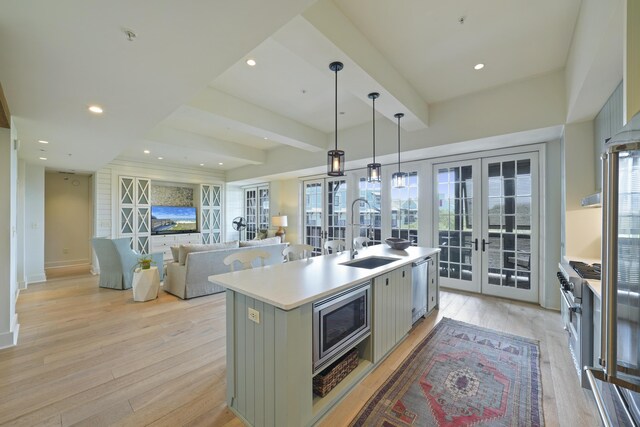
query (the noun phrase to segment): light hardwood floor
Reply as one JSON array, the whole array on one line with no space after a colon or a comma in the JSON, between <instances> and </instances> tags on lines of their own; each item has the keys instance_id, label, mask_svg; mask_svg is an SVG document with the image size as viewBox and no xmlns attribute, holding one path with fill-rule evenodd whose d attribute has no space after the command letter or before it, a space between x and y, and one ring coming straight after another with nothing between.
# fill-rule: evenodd
<instances>
[{"instance_id":1,"label":"light hardwood floor","mask_svg":"<svg viewBox=\"0 0 640 427\"><path fill-rule=\"evenodd\" d=\"M86 276L51 281L31 286L20 294L17 307L20 325L19 346L0 351L0 425L65 425L180 426L238 426L243 424L225 407L225 316L224 293L185 301L161 291L158 300L134 304L131 291L99 290L96 277ZM589 395L580 388L571 365L558 313L521 303L469 294L442 292L440 310L418 324L392 354L360 384L320 424L333 427L345 425L414 347L443 316L540 340L544 411L546 425L591 426L599 424Z\"/></svg>"}]
</instances>

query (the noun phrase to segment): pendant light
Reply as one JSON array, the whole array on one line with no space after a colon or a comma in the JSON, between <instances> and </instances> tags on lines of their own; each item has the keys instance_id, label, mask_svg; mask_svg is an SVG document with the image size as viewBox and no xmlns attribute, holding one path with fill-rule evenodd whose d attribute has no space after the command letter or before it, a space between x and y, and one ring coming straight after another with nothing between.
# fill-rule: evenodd
<instances>
[{"instance_id":1,"label":"pendant light","mask_svg":"<svg viewBox=\"0 0 640 427\"><path fill-rule=\"evenodd\" d=\"M401 172L400 167L400 119L405 115L402 113L397 113L393 116L396 117L398 122L398 171L392 175L392 186L395 188L404 188L407 184L407 180L408 174L404 172Z\"/></svg>"},{"instance_id":2,"label":"pendant light","mask_svg":"<svg viewBox=\"0 0 640 427\"><path fill-rule=\"evenodd\" d=\"M344 151L338 150L337 119L337 77L338 71L343 70L343 63L335 61L328 66L335 74L335 127L334 131L335 137L335 150L328 150L328 164L327 162L328 171L327 172L329 176L343 176L345 163L344 155Z\"/></svg>"},{"instance_id":3,"label":"pendant light","mask_svg":"<svg viewBox=\"0 0 640 427\"><path fill-rule=\"evenodd\" d=\"M381 164L375 162L375 100L381 95L377 92L373 92L368 94L369 99L372 99L373 108L372 112L373 112L373 156L372 163L367 164L367 182L380 182L381 178Z\"/></svg>"}]
</instances>

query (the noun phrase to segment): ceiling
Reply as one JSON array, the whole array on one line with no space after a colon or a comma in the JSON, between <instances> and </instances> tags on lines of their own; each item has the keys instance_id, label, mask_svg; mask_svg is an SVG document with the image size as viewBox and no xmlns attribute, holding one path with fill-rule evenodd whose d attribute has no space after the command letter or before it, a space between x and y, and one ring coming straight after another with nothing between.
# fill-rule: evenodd
<instances>
[{"instance_id":1,"label":"ceiling","mask_svg":"<svg viewBox=\"0 0 640 427\"><path fill-rule=\"evenodd\" d=\"M400 3L381 0L274 0L267 2L158 1L151 9L146 2L117 0L105 3L97 0L52 2L47 0L5 1L0 19L0 79L21 140L20 158L57 170L96 171L114 158L223 170L266 162L270 150L284 147L311 153L326 150L331 144L334 125L334 76L327 64L339 58L346 66L338 75L338 126L341 130L371 122L372 109L367 94L374 90L382 93L376 104L377 117L393 120L394 112L405 111L402 127L409 132L423 129L429 124L428 105L565 67L581 0L497 0L471 1L406 0ZM103 115L94 115L86 110L92 103L104 107ZM122 30L131 29L137 36L130 42ZM476 72L472 66L482 61L487 66ZM247 65L247 58L257 61L254 67Z\"/></svg>"}]
</instances>

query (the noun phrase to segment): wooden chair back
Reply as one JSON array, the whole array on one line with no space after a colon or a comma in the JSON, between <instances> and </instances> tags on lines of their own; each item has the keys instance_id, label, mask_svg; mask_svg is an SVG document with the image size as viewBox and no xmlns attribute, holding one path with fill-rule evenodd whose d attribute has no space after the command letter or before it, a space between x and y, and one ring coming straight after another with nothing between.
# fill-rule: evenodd
<instances>
[{"instance_id":1,"label":"wooden chair back","mask_svg":"<svg viewBox=\"0 0 640 427\"><path fill-rule=\"evenodd\" d=\"M265 263L265 259L270 257L270 253L260 250L250 250L248 251L243 251L234 253L226 257L223 261L224 264L229 266L231 271L235 271L235 262L239 262L242 266L242 270L254 268L252 264L256 259L260 259L261 266L264 267Z\"/></svg>"},{"instance_id":2,"label":"wooden chair back","mask_svg":"<svg viewBox=\"0 0 640 427\"><path fill-rule=\"evenodd\" d=\"M327 254L338 253L346 249L346 244L344 240L332 240L330 241L326 241L323 246L325 254Z\"/></svg>"},{"instance_id":3,"label":"wooden chair back","mask_svg":"<svg viewBox=\"0 0 640 427\"><path fill-rule=\"evenodd\" d=\"M314 248L310 245L304 244L291 244L283 250L283 254L285 261L292 261L302 259L304 258L308 259L312 254Z\"/></svg>"}]
</instances>

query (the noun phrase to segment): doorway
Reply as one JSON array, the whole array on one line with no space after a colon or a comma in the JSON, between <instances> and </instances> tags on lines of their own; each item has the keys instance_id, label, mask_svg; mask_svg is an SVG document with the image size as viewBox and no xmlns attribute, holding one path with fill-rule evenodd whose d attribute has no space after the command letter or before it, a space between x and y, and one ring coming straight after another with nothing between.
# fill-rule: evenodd
<instances>
[{"instance_id":1,"label":"doorway","mask_svg":"<svg viewBox=\"0 0 640 427\"><path fill-rule=\"evenodd\" d=\"M461 290L533 302L538 302L539 197L538 170L538 153L534 152L436 164L433 169L435 201L434 213L435 225L434 239L442 251L439 269L442 285Z\"/></svg>"}]
</instances>

